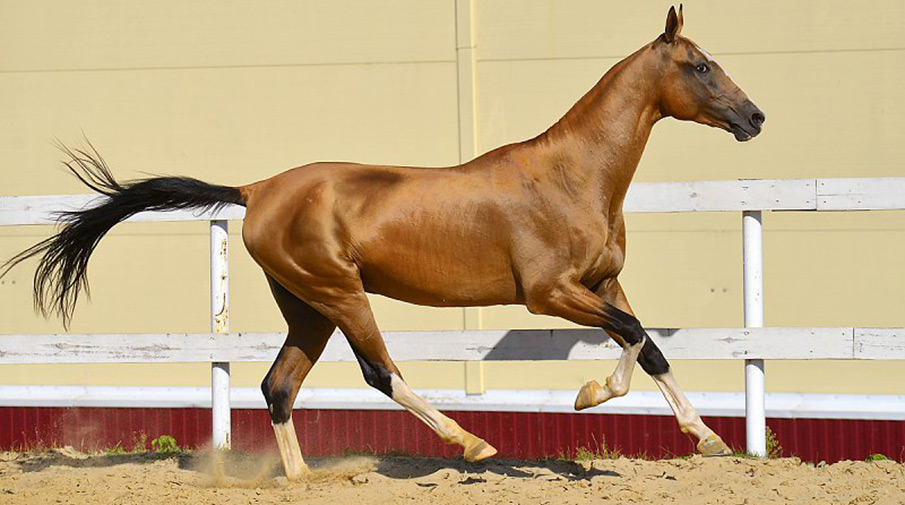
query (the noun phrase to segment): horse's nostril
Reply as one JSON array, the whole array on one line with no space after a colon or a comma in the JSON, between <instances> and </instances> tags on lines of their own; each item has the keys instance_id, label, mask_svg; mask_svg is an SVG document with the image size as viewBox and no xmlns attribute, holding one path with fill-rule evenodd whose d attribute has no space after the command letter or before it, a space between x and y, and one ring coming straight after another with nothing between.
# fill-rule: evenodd
<instances>
[{"instance_id":1,"label":"horse's nostril","mask_svg":"<svg viewBox=\"0 0 905 505\"><path fill-rule=\"evenodd\" d=\"M752 114L750 118L750 123L755 127L760 127L765 121L765 117L763 113L758 111Z\"/></svg>"}]
</instances>

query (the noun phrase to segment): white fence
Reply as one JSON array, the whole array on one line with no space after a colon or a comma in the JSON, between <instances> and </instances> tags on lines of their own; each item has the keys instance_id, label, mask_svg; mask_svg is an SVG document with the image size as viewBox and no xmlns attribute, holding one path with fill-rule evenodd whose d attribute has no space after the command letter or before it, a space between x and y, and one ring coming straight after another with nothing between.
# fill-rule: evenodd
<instances>
[{"instance_id":1,"label":"white fence","mask_svg":"<svg viewBox=\"0 0 905 505\"><path fill-rule=\"evenodd\" d=\"M905 178L825 179L710 181L675 183L636 183L631 186L625 205L626 212L679 212L722 211L743 212L745 328L711 329L652 329L648 331L670 359L744 359L746 363L745 409L748 451L765 455L764 359L905 359L905 328L763 328L763 265L761 210L808 211L905 210ZM129 221L211 221L211 334L97 335L0 335L0 363L212 362L211 406L213 410L213 445L229 447L229 414L231 394L243 405L261 405L260 393L250 388L229 388L229 361L273 361L285 335L270 333L228 333L228 260L227 219L243 219L244 208L232 206L212 215L186 211L138 214ZM512 360L617 359L620 349L600 330L576 329L572 330L485 330L442 332L391 332L384 335L394 360ZM90 388L45 386L41 387L0 387L0 405L124 404L141 397L143 403L192 406L207 405L200 388ZM445 409L564 411L575 392L489 391L479 396L446 391L426 391L424 395ZM55 211L81 208L97 197L90 195L62 196L0 197L0 226L53 224ZM358 390L302 390L299 401L310 407L341 404L345 408L387 408L388 402ZM844 400L853 417L905 419L905 396L848 397ZM818 418L840 410L840 400L835 397L816 399L807 395L773 395L772 415L805 411ZM732 393L691 393L693 403L706 403L708 414L735 413L739 399ZM666 404L652 394L634 393L634 412L663 413ZM321 361L354 361L344 338L332 338ZM626 396L607 403L607 412L619 412L628 401Z\"/></svg>"}]
</instances>

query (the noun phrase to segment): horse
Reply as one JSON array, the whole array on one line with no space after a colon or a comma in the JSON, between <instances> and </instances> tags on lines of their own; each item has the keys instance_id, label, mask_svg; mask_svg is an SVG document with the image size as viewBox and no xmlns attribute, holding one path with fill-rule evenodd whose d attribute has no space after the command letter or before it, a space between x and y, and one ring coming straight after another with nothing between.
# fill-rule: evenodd
<instances>
[{"instance_id":1,"label":"horse","mask_svg":"<svg viewBox=\"0 0 905 505\"><path fill-rule=\"evenodd\" d=\"M5 265L5 271L29 257L41 256L34 278L35 305L46 317L55 313L70 322L80 291L87 289L87 264L94 247L110 228L137 212L244 205L247 209L242 231L244 245L266 276L275 301L288 325L288 336L261 385L287 477L296 480L307 473L291 415L294 398L336 328L340 328L355 354L366 382L407 409L448 443L460 444L466 461L479 461L494 455L497 449L438 411L410 389L386 349L365 293L376 293L407 302L438 307L463 307L521 303L532 313L557 316L577 324L604 329L623 349L615 370L602 384L592 380L580 388L573 407L579 411L627 394L636 362L653 378L674 413L680 429L697 439L696 450L705 456L726 455L731 450L700 418L672 375L668 362L635 316L618 278L625 258L624 198L655 122L667 117L695 122L729 131L739 142L758 136L766 117L705 50L681 34L685 19L681 8L669 8L664 32L610 69L560 120L534 139L501 147L458 166L428 168L320 162L294 168L265 180L238 187L214 185L186 177L154 177L119 183L94 147L66 151L70 159L64 163L83 183L106 198L88 208L61 213L58 233L11 258Z\"/></svg>"}]
</instances>

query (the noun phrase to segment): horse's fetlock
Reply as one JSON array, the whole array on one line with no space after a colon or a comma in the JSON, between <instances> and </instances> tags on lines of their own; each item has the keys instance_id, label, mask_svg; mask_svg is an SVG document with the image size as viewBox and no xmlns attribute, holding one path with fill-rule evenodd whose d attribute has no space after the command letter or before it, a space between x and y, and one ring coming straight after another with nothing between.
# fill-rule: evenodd
<instances>
[{"instance_id":1,"label":"horse's fetlock","mask_svg":"<svg viewBox=\"0 0 905 505\"><path fill-rule=\"evenodd\" d=\"M700 419L695 415L689 415L686 413L680 411L676 416L680 431L683 433L687 433L691 432L700 423Z\"/></svg>"},{"instance_id":2,"label":"horse's fetlock","mask_svg":"<svg viewBox=\"0 0 905 505\"><path fill-rule=\"evenodd\" d=\"M626 381L618 381L614 380L614 375L610 375L605 381L608 388L610 392L612 397L621 397L626 395L629 391L629 387Z\"/></svg>"}]
</instances>

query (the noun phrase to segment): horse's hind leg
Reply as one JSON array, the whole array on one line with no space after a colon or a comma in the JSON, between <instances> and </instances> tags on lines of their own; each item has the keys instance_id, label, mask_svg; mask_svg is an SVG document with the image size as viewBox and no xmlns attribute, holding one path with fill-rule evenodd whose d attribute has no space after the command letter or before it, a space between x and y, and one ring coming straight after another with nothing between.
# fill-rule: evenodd
<instances>
[{"instance_id":1,"label":"horse's hind leg","mask_svg":"<svg viewBox=\"0 0 905 505\"><path fill-rule=\"evenodd\" d=\"M273 279L268 277L273 295L288 325L288 336L276 359L262 383L262 388L272 422L286 476L291 480L297 479L307 472L291 417L293 404L303 381L321 354L336 325L296 297Z\"/></svg>"},{"instance_id":2,"label":"horse's hind leg","mask_svg":"<svg viewBox=\"0 0 905 505\"><path fill-rule=\"evenodd\" d=\"M375 321L367 297L363 291L356 291L327 300L323 300L323 304L312 304L331 318L340 328L346 336L359 363L366 382L371 386L379 390L401 405L432 429L447 443L455 443L463 447L464 458L469 461L478 461L494 455L497 451L485 441L461 428L456 422L438 411L423 399L413 392L404 381L398 369L388 354L386 347Z\"/></svg>"}]
</instances>

